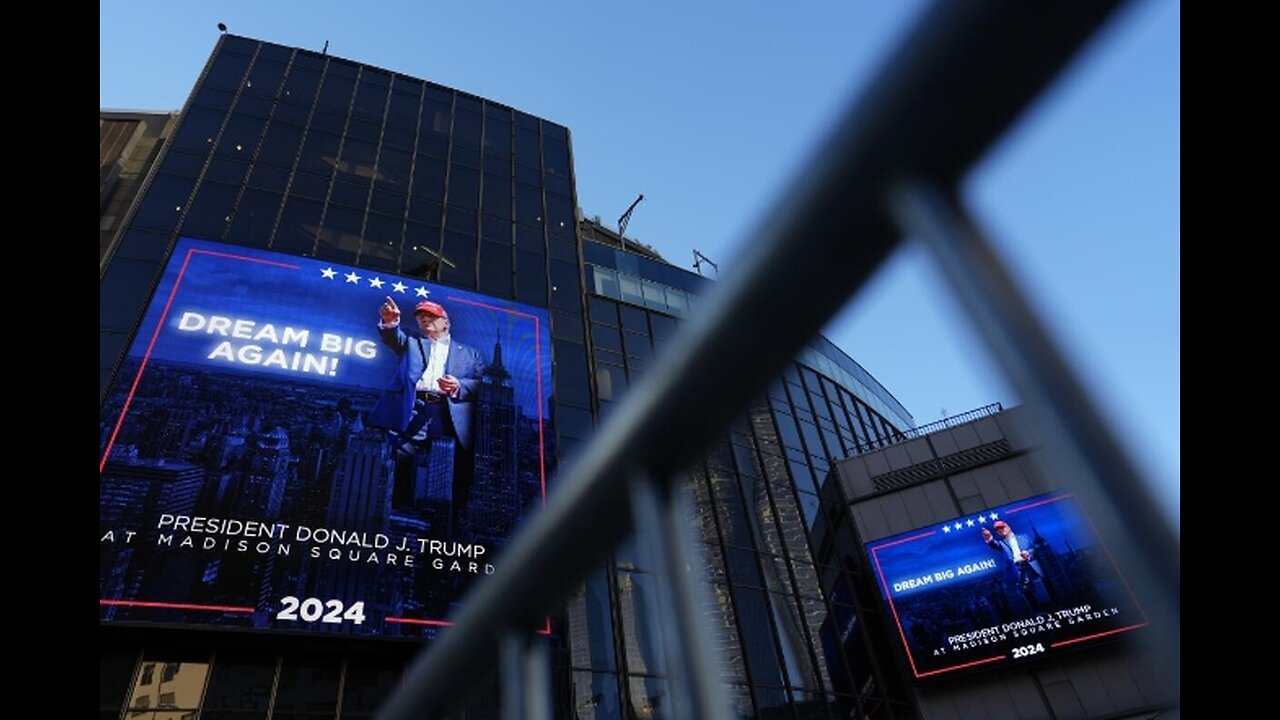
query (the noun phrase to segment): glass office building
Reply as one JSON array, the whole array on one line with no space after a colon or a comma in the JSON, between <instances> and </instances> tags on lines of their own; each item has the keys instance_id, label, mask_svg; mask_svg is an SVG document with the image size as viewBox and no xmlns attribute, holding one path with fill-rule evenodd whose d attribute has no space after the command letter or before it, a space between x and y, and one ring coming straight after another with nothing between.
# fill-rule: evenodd
<instances>
[{"instance_id":1,"label":"glass office building","mask_svg":"<svg viewBox=\"0 0 1280 720\"><path fill-rule=\"evenodd\" d=\"M100 388L105 408L129 371L129 351L180 237L220 243L228 254L269 251L437 284L535 308L548 319L553 376L546 448L568 461L646 373L710 282L666 262L656 252L579 217L568 128L486 99L345 59L224 34L106 251L100 287ZM824 338L817 338L688 475L716 606L710 621L722 630L724 674L740 717L900 717L912 714L905 693L831 635L853 611L822 588L844 580L845 569L816 562L810 534L822 512L818 486L835 461L894 441L914 423L909 413L863 368ZM100 714L101 718L366 718L395 683L420 643L397 639L254 629L188 627L178 623L120 620L103 594ZM550 624L558 717L667 717L666 677L651 619L653 577L631 542L594 575ZM130 453L183 459L193 421L175 412L153 419ZM311 461L290 456L290 429L254 436L281 487ZM196 499L201 480L193 465L171 462L147 480ZM378 462L379 447L351 438L346 464ZM495 716L493 697L474 702L467 717ZM115 433L103 419L104 467ZM128 586L129 578L103 578L103 588ZM288 503L276 493L263 503Z\"/></svg>"}]
</instances>

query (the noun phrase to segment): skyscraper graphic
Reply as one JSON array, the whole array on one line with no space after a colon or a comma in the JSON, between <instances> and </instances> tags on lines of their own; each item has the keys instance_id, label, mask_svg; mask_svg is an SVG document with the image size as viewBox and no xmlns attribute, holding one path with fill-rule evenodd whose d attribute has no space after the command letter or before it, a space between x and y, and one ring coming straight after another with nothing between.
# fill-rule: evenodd
<instances>
[{"instance_id":1,"label":"skyscraper graphic","mask_svg":"<svg viewBox=\"0 0 1280 720\"><path fill-rule=\"evenodd\" d=\"M467 514L472 537L479 542L501 544L510 536L520 509L520 499L517 484L518 463L517 452L517 408L511 375L503 365L501 340L495 343L492 361L485 370L478 392L475 438L475 478Z\"/></svg>"}]
</instances>

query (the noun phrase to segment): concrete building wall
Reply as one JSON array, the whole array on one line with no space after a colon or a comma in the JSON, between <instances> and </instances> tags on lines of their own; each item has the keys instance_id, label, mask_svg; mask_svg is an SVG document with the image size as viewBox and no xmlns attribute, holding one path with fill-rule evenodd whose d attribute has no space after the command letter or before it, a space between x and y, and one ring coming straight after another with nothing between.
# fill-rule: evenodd
<instances>
[{"instance_id":1,"label":"concrete building wall","mask_svg":"<svg viewBox=\"0 0 1280 720\"><path fill-rule=\"evenodd\" d=\"M100 111L100 262L105 260L107 252L120 228L120 224L136 196L164 141L171 134L178 113Z\"/></svg>"}]
</instances>

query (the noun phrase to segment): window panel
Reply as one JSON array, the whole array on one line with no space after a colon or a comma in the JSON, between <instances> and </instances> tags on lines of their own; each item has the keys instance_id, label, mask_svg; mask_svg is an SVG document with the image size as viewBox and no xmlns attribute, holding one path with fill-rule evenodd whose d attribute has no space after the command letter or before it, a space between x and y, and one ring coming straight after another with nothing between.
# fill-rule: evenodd
<instances>
[{"instance_id":1,"label":"window panel","mask_svg":"<svg viewBox=\"0 0 1280 720\"><path fill-rule=\"evenodd\" d=\"M265 717L268 706L276 669L275 657L243 657L219 655L210 677L204 700L203 711L206 715L215 711L251 711L241 717Z\"/></svg>"},{"instance_id":2,"label":"window panel","mask_svg":"<svg viewBox=\"0 0 1280 720\"><path fill-rule=\"evenodd\" d=\"M515 231L515 241L517 248L544 256L546 250L546 244L541 229L517 225Z\"/></svg>"},{"instance_id":3,"label":"window panel","mask_svg":"<svg viewBox=\"0 0 1280 720\"><path fill-rule=\"evenodd\" d=\"M371 82L367 80L377 77L375 73L366 73L356 92L354 103L352 109L353 116L362 116L381 120L386 103L389 87L386 83Z\"/></svg>"},{"instance_id":4,"label":"window panel","mask_svg":"<svg viewBox=\"0 0 1280 720\"><path fill-rule=\"evenodd\" d=\"M538 131L517 127L515 137L515 158L517 163L538 168L541 164L540 159L539 136Z\"/></svg>"},{"instance_id":5,"label":"window panel","mask_svg":"<svg viewBox=\"0 0 1280 720\"><path fill-rule=\"evenodd\" d=\"M396 270L399 263L403 224L399 218L380 215L371 213L367 216L360 246L360 265L390 271Z\"/></svg>"},{"instance_id":6,"label":"window panel","mask_svg":"<svg viewBox=\"0 0 1280 720\"><path fill-rule=\"evenodd\" d=\"M511 219L512 201L512 190L509 178L485 172L484 177L483 204L483 212L488 215L507 220Z\"/></svg>"},{"instance_id":7,"label":"window panel","mask_svg":"<svg viewBox=\"0 0 1280 720\"><path fill-rule=\"evenodd\" d=\"M481 245L481 252L479 272L480 278L480 291L489 294L505 298L512 297L513 277L513 263L511 246L485 241Z\"/></svg>"},{"instance_id":8,"label":"window panel","mask_svg":"<svg viewBox=\"0 0 1280 720\"><path fill-rule=\"evenodd\" d=\"M580 343L586 342L582 319L559 311L551 311L553 337L573 340Z\"/></svg>"},{"instance_id":9,"label":"window panel","mask_svg":"<svg viewBox=\"0 0 1280 720\"><path fill-rule=\"evenodd\" d=\"M620 299L620 293L618 283L618 277L616 271L598 266L587 266L591 273L594 293L615 299Z\"/></svg>"},{"instance_id":10,"label":"window panel","mask_svg":"<svg viewBox=\"0 0 1280 720\"><path fill-rule=\"evenodd\" d=\"M319 202L290 196L285 203L278 230L271 246L279 251L307 255L311 254L319 228L320 215L322 206Z\"/></svg>"},{"instance_id":11,"label":"window panel","mask_svg":"<svg viewBox=\"0 0 1280 720\"><path fill-rule=\"evenodd\" d=\"M539 187L517 182L516 187L516 222L533 227L541 226L543 214L542 209L542 194Z\"/></svg>"},{"instance_id":12,"label":"window panel","mask_svg":"<svg viewBox=\"0 0 1280 720\"><path fill-rule=\"evenodd\" d=\"M311 131L319 130L339 135L343 134L346 124L346 115L317 110L312 115L309 123Z\"/></svg>"},{"instance_id":13,"label":"window panel","mask_svg":"<svg viewBox=\"0 0 1280 720\"><path fill-rule=\"evenodd\" d=\"M257 190L250 188L245 190L225 240L239 245L257 247L267 247L281 203L282 197L280 193Z\"/></svg>"},{"instance_id":14,"label":"window panel","mask_svg":"<svg viewBox=\"0 0 1280 720\"><path fill-rule=\"evenodd\" d=\"M316 109L324 110L342 115L346 114L350 106L355 85L354 77L346 77L332 67L324 77L316 102Z\"/></svg>"},{"instance_id":15,"label":"window panel","mask_svg":"<svg viewBox=\"0 0 1280 720\"><path fill-rule=\"evenodd\" d=\"M349 174L362 178L370 179L374 178L375 164L377 151L374 143L362 140L347 138L344 143L338 168L339 173Z\"/></svg>"},{"instance_id":16,"label":"window panel","mask_svg":"<svg viewBox=\"0 0 1280 720\"><path fill-rule=\"evenodd\" d=\"M486 111L484 123L484 144L483 148L486 155L505 159L511 157L512 133L512 128L509 120L493 116L496 111L491 105ZM509 119L509 111L500 111L505 113Z\"/></svg>"},{"instance_id":17,"label":"window panel","mask_svg":"<svg viewBox=\"0 0 1280 720\"><path fill-rule=\"evenodd\" d=\"M134 715L134 710L162 709L193 710L200 706L209 667L208 663L155 661L150 659L145 662L137 684L133 688L127 705L130 709L130 716Z\"/></svg>"},{"instance_id":18,"label":"window panel","mask_svg":"<svg viewBox=\"0 0 1280 720\"><path fill-rule=\"evenodd\" d=\"M654 625L657 609L656 579L645 573L617 572L617 579L619 596L618 607L623 630L624 650L628 672L635 674L662 674L666 672L665 661L662 651L660 628Z\"/></svg>"},{"instance_id":19,"label":"window panel","mask_svg":"<svg viewBox=\"0 0 1280 720\"><path fill-rule=\"evenodd\" d=\"M247 56L224 51L219 53L204 80L204 85L229 90L238 90L252 59Z\"/></svg>"},{"instance_id":20,"label":"window panel","mask_svg":"<svg viewBox=\"0 0 1280 720\"><path fill-rule=\"evenodd\" d=\"M181 213L185 208L195 182L188 178L159 174L134 216L132 224L136 227L167 231L174 228Z\"/></svg>"},{"instance_id":21,"label":"window panel","mask_svg":"<svg viewBox=\"0 0 1280 720\"><path fill-rule=\"evenodd\" d=\"M211 181L233 185L241 185L249 168L249 163L226 159L215 159L210 164L205 176L205 181Z\"/></svg>"},{"instance_id":22,"label":"window panel","mask_svg":"<svg viewBox=\"0 0 1280 720\"><path fill-rule=\"evenodd\" d=\"M403 190L389 192L381 190L382 185L377 185L375 189L370 196L370 211L400 217L404 215L408 199Z\"/></svg>"},{"instance_id":23,"label":"window panel","mask_svg":"<svg viewBox=\"0 0 1280 720\"><path fill-rule=\"evenodd\" d=\"M172 149L203 155L209 152L226 116L223 111L208 109L194 105L188 111L179 130L172 140Z\"/></svg>"},{"instance_id":24,"label":"window panel","mask_svg":"<svg viewBox=\"0 0 1280 720\"><path fill-rule=\"evenodd\" d=\"M598 396L601 401L617 401L623 398L628 387L625 371L621 366L601 362L596 364L596 383Z\"/></svg>"},{"instance_id":25,"label":"window panel","mask_svg":"<svg viewBox=\"0 0 1280 720\"><path fill-rule=\"evenodd\" d=\"M620 703L616 676L610 673L595 673L575 670L572 674L573 694L571 701L573 705L571 716L572 720L621 720L624 716Z\"/></svg>"},{"instance_id":26,"label":"window panel","mask_svg":"<svg viewBox=\"0 0 1280 720\"><path fill-rule=\"evenodd\" d=\"M387 124L411 130L416 130L420 103L420 93L407 92L401 85L397 84L392 93L389 110L387 116Z\"/></svg>"},{"instance_id":27,"label":"window panel","mask_svg":"<svg viewBox=\"0 0 1280 720\"><path fill-rule=\"evenodd\" d=\"M197 93L193 101L193 105L225 113L230 107L235 97L232 91L221 89L205 84Z\"/></svg>"},{"instance_id":28,"label":"window panel","mask_svg":"<svg viewBox=\"0 0 1280 720\"><path fill-rule=\"evenodd\" d=\"M447 141L452 121L452 109L451 105L428 96L424 104L419 132L424 135L429 135Z\"/></svg>"},{"instance_id":29,"label":"window panel","mask_svg":"<svg viewBox=\"0 0 1280 720\"><path fill-rule=\"evenodd\" d=\"M179 175L194 178L198 176L205 160L206 156L174 151L167 155L161 168L161 172L173 175Z\"/></svg>"},{"instance_id":30,"label":"window panel","mask_svg":"<svg viewBox=\"0 0 1280 720\"><path fill-rule=\"evenodd\" d=\"M338 153L340 145L339 135L313 130L307 134L297 166L298 170L327 175L332 173L338 162Z\"/></svg>"},{"instance_id":31,"label":"window panel","mask_svg":"<svg viewBox=\"0 0 1280 720\"><path fill-rule=\"evenodd\" d=\"M430 226L411 222L406 224L406 234L401 259L401 271L405 274L434 281L439 263L439 250L441 239L441 229L437 226Z\"/></svg>"},{"instance_id":32,"label":"window panel","mask_svg":"<svg viewBox=\"0 0 1280 720\"><path fill-rule=\"evenodd\" d=\"M450 206L446 208L445 219L445 231L452 231L470 236L475 236L477 232L477 218L474 212L454 206ZM474 254L474 246L471 253Z\"/></svg>"},{"instance_id":33,"label":"window panel","mask_svg":"<svg viewBox=\"0 0 1280 720\"><path fill-rule=\"evenodd\" d=\"M330 184L330 175L320 175L300 172L295 174L288 191L292 195L322 201L327 197Z\"/></svg>"},{"instance_id":34,"label":"window panel","mask_svg":"<svg viewBox=\"0 0 1280 720\"><path fill-rule=\"evenodd\" d=\"M577 265L553 259L550 264L552 289L551 304L553 308L581 314L581 288Z\"/></svg>"},{"instance_id":35,"label":"window panel","mask_svg":"<svg viewBox=\"0 0 1280 720\"><path fill-rule=\"evenodd\" d=\"M402 671L394 667L382 668L348 664L343 682L341 718L363 718L372 716L396 688Z\"/></svg>"},{"instance_id":36,"label":"window panel","mask_svg":"<svg viewBox=\"0 0 1280 720\"><path fill-rule=\"evenodd\" d=\"M748 667L753 683L758 686L783 687L782 664L778 656L773 635L773 623L764 591L748 588L734 587L733 594L738 610L738 627Z\"/></svg>"},{"instance_id":37,"label":"window panel","mask_svg":"<svg viewBox=\"0 0 1280 720\"><path fill-rule=\"evenodd\" d=\"M586 389L589 378L586 351L584 345L557 339L553 341L557 399L562 403L568 402L585 408L590 406L590 396ZM573 398L568 397L560 392L562 378L566 381L563 385L581 388L580 395L576 390Z\"/></svg>"},{"instance_id":38,"label":"window panel","mask_svg":"<svg viewBox=\"0 0 1280 720\"><path fill-rule=\"evenodd\" d=\"M607 570L602 567L592 573L584 584L579 586L568 600L569 650L571 665L576 668L614 671L616 666Z\"/></svg>"},{"instance_id":39,"label":"window panel","mask_svg":"<svg viewBox=\"0 0 1280 720\"><path fill-rule=\"evenodd\" d=\"M629 682L631 698L632 717L656 720L674 720L672 703L667 680L662 678L642 677L632 677Z\"/></svg>"},{"instance_id":40,"label":"window panel","mask_svg":"<svg viewBox=\"0 0 1280 720\"><path fill-rule=\"evenodd\" d=\"M474 169L451 163L448 185L448 195L447 204L473 211L479 208L479 195L480 173Z\"/></svg>"},{"instance_id":41,"label":"window panel","mask_svg":"<svg viewBox=\"0 0 1280 720\"><path fill-rule=\"evenodd\" d=\"M305 106L311 105L319 86L321 74L315 70L299 67L296 63L291 69L284 83L281 95L282 102Z\"/></svg>"},{"instance_id":42,"label":"window panel","mask_svg":"<svg viewBox=\"0 0 1280 720\"><path fill-rule=\"evenodd\" d=\"M548 230L551 235L566 237L572 239L575 233L575 215L571 200L566 196L548 192L546 196L547 206Z\"/></svg>"},{"instance_id":43,"label":"window panel","mask_svg":"<svg viewBox=\"0 0 1280 720\"><path fill-rule=\"evenodd\" d=\"M256 163L264 163L284 168L291 168L296 160L299 147L302 141L303 129L293 125L277 122L271 122L267 127L265 138L257 157Z\"/></svg>"},{"instance_id":44,"label":"window panel","mask_svg":"<svg viewBox=\"0 0 1280 720\"><path fill-rule=\"evenodd\" d=\"M447 263L443 264L440 271L441 282L463 289L476 289L476 259L477 249L474 235L467 235L445 230L441 256L451 262L452 266ZM474 223L472 231L474 234Z\"/></svg>"},{"instance_id":45,"label":"window panel","mask_svg":"<svg viewBox=\"0 0 1280 720\"><path fill-rule=\"evenodd\" d=\"M481 116L477 113L464 110L459 108L455 114L453 131L455 142L465 147L474 148L480 148L481 126Z\"/></svg>"},{"instance_id":46,"label":"window panel","mask_svg":"<svg viewBox=\"0 0 1280 720\"><path fill-rule=\"evenodd\" d=\"M443 202L445 186L445 178L446 164L440 159L418 154L413 171L413 180L411 190L411 194L415 197L426 199L439 203Z\"/></svg>"},{"instance_id":47,"label":"window panel","mask_svg":"<svg viewBox=\"0 0 1280 720\"><path fill-rule=\"evenodd\" d=\"M193 237L217 240L221 238L231 218L231 214L239 192L239 187L206 181L199 188L182 228L182 234Z\"/></svg>"},{"instance_id":48,"label":"window panel","mask_svg":"<svg viewBox=\"0 0 1280 720\"><path fill-rule=\"evenodd\" d=\"M338 204L363 211L368 202L369 188L368 183L346 181L339 179L333 182L328 201L332 204ZM339 178L345 177L339 174Z\"/></svg>"},{"instance_id":49,"label":"window panel","mask_svg":"<svg viewBox=\"0 0 1280 720\"><path fill-rule=\"evenodd\" d=\"M334 205L330 205L325 214L316 249L317 256L347 263L354 263L359 248L363 219L363 211Z\"/></svg>"},{"instance_id":50,"label":"window panel","mask_svg":"<svg viewBox=\"0 0 1280 720\"><path fill-rule=\"evenodd\" d=\"M339 685L339 661L296 657L286 657L282 662L274 709L274 713L326 713L332 716L337 708L337 693Z\"/></svg>"},{"instance_id":51,"label":"window panel","mask_svg":"<svg viewBox=\"0 0 1280 720\"><path fill-rule=\"evenodd\" d=\"M273 100L247 95L242 95L239 99L235 107L235 112L238 114L254 116L264 120L271 114L273 104Z\"/></svg>"},{"instance_id":52,"label":"window panel","mask_svg":"<svg viewBox=\"0 0 1280 720\"><path fill-rule=\"evenodd\" d=\"M244 92L270 98L276 97L284 78L286 67L285 63L259 58L254 64L246 79Z\"/></svg>"},{"instance_id":53,"label":"window panel","mask_svg":"<svg viewBox=\"0 0 1280 720\"><path fill-rule=\"evenodd\" d=\"M539 306L545 306L547 302L547 276L546 261L543 256L517 249L516 258L516 272L517 300Z\"/></svg>"},{"instance_id":54,"label":"window panel","mask_svg":"<svg viewBox=\"0 0 1280 720\"><path fill-rule=\"evenodd\" d=\"M486 239L501 243L508 246L512 245L512 225L508 220L504 220L488 216L482 216L481 221L481 235Z\"/></svg>"}]
</instances>

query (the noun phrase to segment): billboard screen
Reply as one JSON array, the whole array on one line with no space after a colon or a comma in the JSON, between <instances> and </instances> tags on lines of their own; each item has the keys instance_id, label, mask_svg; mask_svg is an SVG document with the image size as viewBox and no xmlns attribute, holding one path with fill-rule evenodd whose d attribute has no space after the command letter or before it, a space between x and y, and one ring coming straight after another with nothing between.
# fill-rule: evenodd
<instances>
[{"instance_id":1,"label":"billboard screen","mask_svg":"<svg viewBox=\"0 0 1280 720\"><path fill-rule=\"evenodd\" d=\"M336 263L182 238L177 244L131 348L102 406L100 446L100 611L103 621L172 623L411 637L431 635L470 585L502 564L501 549L526 511L543 504L554 455L550 421L551 363L547 311L508 301Z\"/></svg>"},{"instance_id":2,"label":"billboard screen","mask_svg":"<svg viewBox=\"0 0 1280 720\"><path fill-rule=\"evenodd\" d=\"M880 590L895 625L913 678L924 679L963 669L1034 658L1083 643L1120 634L1146 625L1148 620L1074 495L1058 493L1038 496L865 544Z\"/></svg>"}]
</instances>

